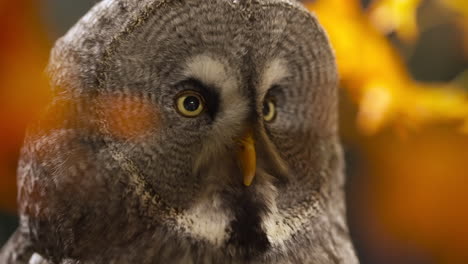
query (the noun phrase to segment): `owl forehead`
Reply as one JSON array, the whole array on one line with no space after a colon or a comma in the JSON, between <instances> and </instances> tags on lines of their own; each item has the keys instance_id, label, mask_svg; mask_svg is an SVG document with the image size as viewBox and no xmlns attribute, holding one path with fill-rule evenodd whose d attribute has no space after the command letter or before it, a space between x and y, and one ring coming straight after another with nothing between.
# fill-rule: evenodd
<instances>
[{"instance_id":1,"label":"owl forehead","mask_svg":"<svg viewBox=\"0 0 468 264\"><path fill-rule=\"evenodd\" d=\"M108 64L116 63L119 72L136 79L150 75L159 80L170 80L171 76L176 79L190 71L205 77L207 81L212 81L203 71L211 68L210 72L221 74L215 81L219 83L221 76L230 75L226 80L226 85L233 85L235 79L245 85L260 84L262 77L267 69L274 68L284 75L284 68L289 68L295 72L296 82L326 81L337 76L319 76L315 78L309 75L333 72L334 59L324 34L311 16L299 7L286 1L255 1L247 7L232 0L213 0L201 1L190 0L182 2L175 1L159 6L149 14L144 12L145 16L137 17L138 27L131 23L131 27L124 30L124 34L117 37ZM203 66L198 71L196 65Z\"/></svg>"},{"instance_id":2,"label":"owl forehead","mask_svg":"<svg viewBox=\"0 0 468 264\"><path fill-rule=\"evenodd\" d=\"M237 76L238 71L230 66L228 62L219 57L208 54L202 54L194 56L188 60L184 73L187 78L194 78L201 81L201 82L221 91L221 93L228 96L243 86L241 82L242 78L241 76ZM279 57L270 59L260 73L257 84L253 88L257 90L255 93L261 100L265 95L271 86L280 82L290 76L285 60Z\"/></svg>"}]
</instances>

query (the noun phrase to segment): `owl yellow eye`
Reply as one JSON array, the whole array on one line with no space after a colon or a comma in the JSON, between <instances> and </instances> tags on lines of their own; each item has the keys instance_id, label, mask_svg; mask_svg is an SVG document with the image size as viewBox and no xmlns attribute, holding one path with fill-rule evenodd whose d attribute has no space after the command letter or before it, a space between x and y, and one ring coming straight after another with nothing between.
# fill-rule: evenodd
<instances>
[{"instance_id":1,"label":"owl yellow eye","mask_svg":"<svg viewBox=\"0 0 468 264\"><path fill-rule=\"evenodd\" d=\"M178 95L176 99L176 107L179 113L184 116L187 117L196 117L200 115L204 110L205 106L205 103L203 98L201 95L194 91L185 91Z\"/></svg>"},{"instance_id":2,"label":"owl yellow eye","mask_svg":"<svg viewBox=\"0 0 468 264\"><path fill-rule=\"evenodd\" d=\"M273 121L276 115L276 106L273 100L268 99L266 100L265 101L263 107L263 116L265 121L269 122Z\"/></svg>"}]
</instances>

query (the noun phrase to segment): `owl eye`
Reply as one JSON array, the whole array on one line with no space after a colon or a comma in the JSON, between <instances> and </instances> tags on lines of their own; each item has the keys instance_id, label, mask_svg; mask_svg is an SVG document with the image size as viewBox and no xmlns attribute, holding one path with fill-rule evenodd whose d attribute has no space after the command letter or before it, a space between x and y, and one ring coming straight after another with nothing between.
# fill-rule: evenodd
<instances>
[{"instance_id":1,"label":"owl eye","mask_svg":"<svg viewBox=\"0 0 468 264\"><path fill-rule=\"evenodd\" d=\"M186 117L197 117L203 112L205 108L205 102L202 96L198 93L194 91L185 91L181 93L176 97L176 108L178 112L182 115Z\"/></svg>"},{"instance_id":2,"label":"owl eye","mask_svg":"<svg viewBox=\"0 0 468 264\"><path fill-rule=\"evenodd\" d=\"M264 102L263 107L263 116L265 121L269 122L273 121L276 115L276 106L274 101L270 99L266 99Z\"/></svg>"}]
</instances>

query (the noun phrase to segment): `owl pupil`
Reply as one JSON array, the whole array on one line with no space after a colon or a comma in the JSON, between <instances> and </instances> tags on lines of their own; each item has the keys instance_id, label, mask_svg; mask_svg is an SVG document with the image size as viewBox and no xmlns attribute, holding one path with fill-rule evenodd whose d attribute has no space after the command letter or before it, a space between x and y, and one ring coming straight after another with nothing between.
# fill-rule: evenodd
<instances>
[{"instance_id":1,"label":"owl pupil","mask_svg":"<svg viewBox=\"0 0 468 264\"><path fill-rule=\"evenodd\" d=\"M184 107L187 111L193 112L199 109L200 105L200 101L197 97L193 96L188 96L184 101L183 103Z\"/></svg>"},{"instance_id":2,"label":"owl pupil","mask_svg":"<svg viewBox=\"0 0 468 264\"><path fill-rule=\"evenodd\" d=\"M263 105L263 114L264 116L268 116L270 112L270 108L269 104L265 102Z\"/></svg>"}]
</instances>

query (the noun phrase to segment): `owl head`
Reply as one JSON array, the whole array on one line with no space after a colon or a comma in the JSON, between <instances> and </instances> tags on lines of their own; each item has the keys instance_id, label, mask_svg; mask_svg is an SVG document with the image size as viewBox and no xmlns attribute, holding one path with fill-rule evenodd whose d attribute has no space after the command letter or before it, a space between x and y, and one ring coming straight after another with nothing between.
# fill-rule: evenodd
<instances>
[{"instance_id":1,"label":"owl head","mask_svg":"<svg viewBox=\"0 0 468 264\"><path fill-rule=\"evenodd\" d=\"M130 240L145 230L158 230L159 234L195 241L231 256L257 256L275 251L286 253L291 247L306 248L317 242L317 253L328 247L322 238L336 234L335 248L349 248L346 238L342 192L342 160L337 135L337 72L333 53L324 31L312 14L293 0L104 0L98 4L58 41L52 52L50 70L55 97L40 125L31 132L23 156L20 172L22 214L34 224L39 234L50 231L45 223L61 223L52 232L69 246L65 251L71 254L96 250L89 241L100 233L99 242L108 246ZM121 230L118 236L101 230Z\"/></svg>"}]
</instances>

